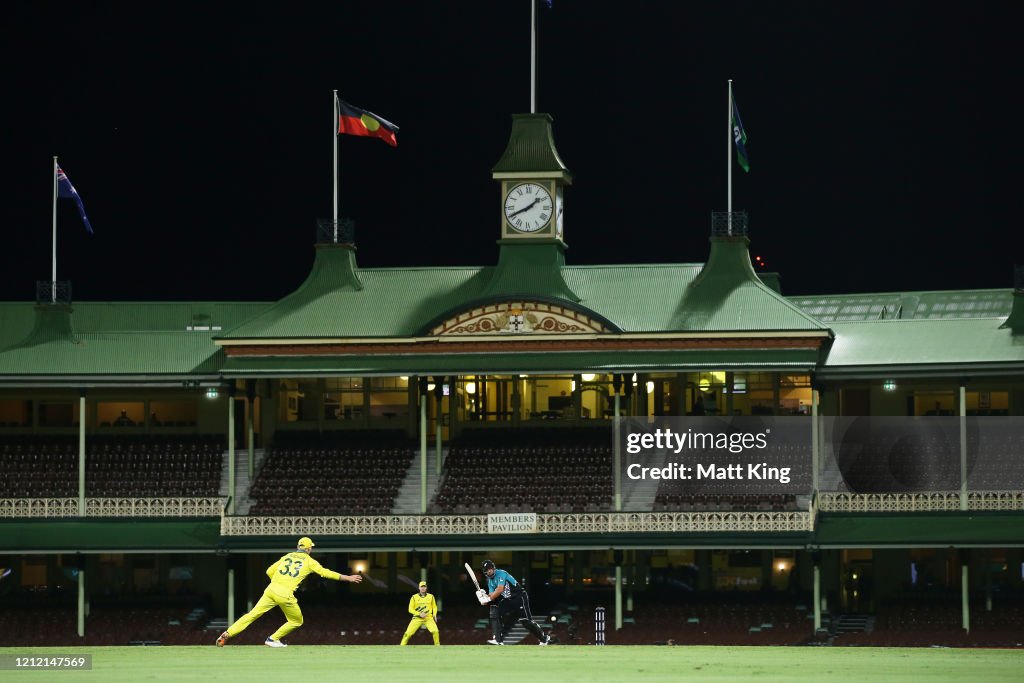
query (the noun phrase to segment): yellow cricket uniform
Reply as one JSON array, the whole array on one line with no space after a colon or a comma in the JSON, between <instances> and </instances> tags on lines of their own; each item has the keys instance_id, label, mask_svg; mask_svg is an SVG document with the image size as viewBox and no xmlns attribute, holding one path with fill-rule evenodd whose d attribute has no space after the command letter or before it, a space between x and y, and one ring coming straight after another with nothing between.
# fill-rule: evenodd
<instances>
[{"instance_id":1,"label":"yellow cricket uniform","mask_svg":"<svg viewBox=\"0 0 1024 683\"><path fill-rule=\"evenodd\" d=\"M413 617L399 645L405 646L408 641L421 627L425 626L432 636L435 647L439 645L439 631L435 621L437 612L436 603L433 594L427 593L421 596L418 592L410 598L408 611Z\"/></svg>"},{"instance_id":2,"label":"yellow cricket uniform","mask_svg":"<svg viewBox=\"0 0 1024 683\"><path fill-rule=\"evenodd\" d=\"M269 637L277 641L303 624L303 617L294 594L295 590L310 573L315 573L327 579L340 580L341 574L325 568L307 553L300 551L294 551L285 555L268 568L266 572L271 581L263 595L251 611L240 618L226 630L232 637L243 631L254 621L277 605L284 613L288 621Z\"/></svg>"}]
</instances>

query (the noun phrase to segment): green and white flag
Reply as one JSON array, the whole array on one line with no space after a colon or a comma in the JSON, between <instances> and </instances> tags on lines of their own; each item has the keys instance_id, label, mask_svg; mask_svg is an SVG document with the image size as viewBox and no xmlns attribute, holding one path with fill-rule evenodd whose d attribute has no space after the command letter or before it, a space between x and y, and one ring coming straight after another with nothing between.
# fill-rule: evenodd
<instances>
[{"instance_id":1,"label":"green and white flag","mask_svg":"<svg viewBox=\"0 0 1024 683\"><path fill-rule=\"evenodd\" d=\"M736 149L737 159L737 163L743 168L745 172L749 172L750 168L746 149L747 135L743 126L735 99L732 100L732 123L733 137Z\"/></svg>"}]
</instances>

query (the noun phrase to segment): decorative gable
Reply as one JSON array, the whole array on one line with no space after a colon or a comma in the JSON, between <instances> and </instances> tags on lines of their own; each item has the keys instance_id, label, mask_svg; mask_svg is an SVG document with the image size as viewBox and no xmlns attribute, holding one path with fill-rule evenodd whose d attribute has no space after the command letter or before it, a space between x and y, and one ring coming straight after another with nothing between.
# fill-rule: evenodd
<instances>
[{"instance_id":1,"label":"decorative gable","mask_svg":"<svg viewBox=\"0 0 1024 683\"><path fill-rule=\"evenodd\" d=\"M604 334L612 331L603 323L581 312L559 305L533 301L514 301L479 306L459 314L432 328L430 332L431 336L562 334Z\"/></svg>"}]
</instances>

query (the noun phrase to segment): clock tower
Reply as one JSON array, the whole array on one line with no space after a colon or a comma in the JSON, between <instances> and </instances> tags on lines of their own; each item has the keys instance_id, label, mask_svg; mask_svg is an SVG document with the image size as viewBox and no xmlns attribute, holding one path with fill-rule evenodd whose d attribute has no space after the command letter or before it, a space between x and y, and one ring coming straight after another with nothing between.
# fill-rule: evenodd
<instances>
[{"instance_id":1,"label":"clock tower","mask_svg":"<svg viewBox=\"0 0 1024 683\"><path fill-rule=\"evenodd\" d=\"M513 115L513 123L509 142L502 156L492 170L492 177L499 182L501 201L500 217L502 241L555 242L564 244L564 188L572 182L572 176L558 154L553 141L551 116L545 113Z\"/></svg>"}]
</instances>

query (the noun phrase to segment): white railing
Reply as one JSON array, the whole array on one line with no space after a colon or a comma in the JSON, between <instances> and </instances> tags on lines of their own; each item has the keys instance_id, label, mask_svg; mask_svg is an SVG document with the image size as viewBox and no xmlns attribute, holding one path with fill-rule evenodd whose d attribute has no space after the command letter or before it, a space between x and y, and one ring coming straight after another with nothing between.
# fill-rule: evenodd
<instances>
[{"instance_id":1,"label":"white railing","mask_svg":"<svg viewBox=\"0 0 1024 683\"><path fill-rule=\"evenodd\" d=\"M960 491L938 491L917 493L852 493L818 492L818 509L827 512L913 512L936 511L960 511ZM968 491L967 509L971 511L990 510L1024 510L1024 491Z\"/></svg>"},{"instance_id":2,"label":"white railing","mask_svg":"<svg viewBox=\"0 0 1024 683\"><path fill-rule=\"evenodd\" d=\"M919 493L857 493L819 492L815 504L808 511L605 512L537 515L537 533L719 532L725 531L805 531L813 529L817 512L916 512L960 510L960 495L957 490ZM221 534L226 535L292 535L299 529L310 533L348 535L385 534L487 534L487 514L445 515L325 515L286 517L224 516L225 499L218 497L200 498L86 498L86 518L183 517L221 517ZM79 516L78 497L0 499L0 519L25 518L73 518ZM968 511L1024 511L1024 491L973 491L968 493Z\"/></svg>"},{"instance_id":3,"label":"white railing","mask_svg":"<svg viewBox=\"0 0 1024 683\"><path fill-rule=\"evenodd\" d=\"M1024 491L980 491L968 493L968 510L1024 510Z\"/></svg>"},{"instance_id":4,"label":"white railing","mask_svg":"<svg viewBox=\"0 0 1024 683\"><path fill-rule=\"evenodd\" d=\"M537 534L585 533L687 532L800 532L813 530L814 518L811 511L770 512L766 511L735 511L731 512L670 512L648 513L639 512L558 514L537 514ZM401 515L356 516L338 515L280 517L224 516L221 522L221 536L326 535L435 535L488 534L487 514L403 516Z\"/></svg>"},{"instance_id":5,"label":"white railing","mask_svg":"<svg viewBox=\"0 0 1024 683\"><path fill-rule=\"evenodd\" d=\"M98 518L107 517L131 518L138 517L217 517L222 514L224 499L217 497L199 498L86 498L86 517ZM0 499L0 519L11 518L70 518L79 516L79 499L75 497L59 498L26 498Z\"/></svg>"}]
</instances>

